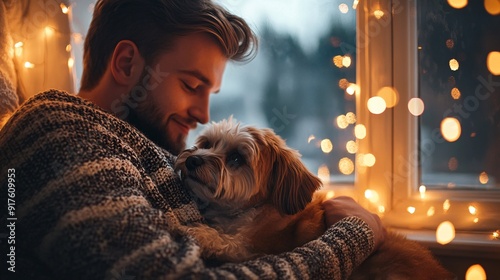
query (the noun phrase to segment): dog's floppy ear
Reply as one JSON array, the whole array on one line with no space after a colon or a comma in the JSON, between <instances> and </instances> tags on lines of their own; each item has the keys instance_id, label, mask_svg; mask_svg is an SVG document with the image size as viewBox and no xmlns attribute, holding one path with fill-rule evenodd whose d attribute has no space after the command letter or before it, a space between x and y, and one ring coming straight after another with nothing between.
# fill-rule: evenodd
<instances>
[{"instance_id":1,"label":"dog's floppy ear","mask_svg":"<svg viewBox=\"0 0 500 280\"><path fill-rule=\"evenodd\" d=\"M276 157L272 168L269 190L271 190L271 198L273 203L281 213L291 215L303 210L308 203L311 202L313 193L322 185L320 179L311 173L300 160L300 153L287 147L282 139L278 139L278 144L271 148Z\"/></svg>"}]
</instances>

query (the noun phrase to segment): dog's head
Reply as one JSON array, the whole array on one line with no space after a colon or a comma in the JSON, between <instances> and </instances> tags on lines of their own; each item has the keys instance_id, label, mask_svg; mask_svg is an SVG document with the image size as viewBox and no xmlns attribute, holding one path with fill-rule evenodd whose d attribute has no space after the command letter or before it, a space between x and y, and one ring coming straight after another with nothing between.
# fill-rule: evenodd
<instances>
[{"instance_id":1,"label":"dog's head","mask_svg":"<svg viewBox=\"0 0 500 280\"><path fill-rule=\"evenodd\" d=\"M195 146L180 153L177 159L175 168L179 172L184 183L202 203L226 208L239 209L265 203L273 204L282 214L294 214L303 209L312 200L312 194L321 186L321 181L308 170L300 160L300 153L286 146L285 141L269 129L260 129L235 123L232 119L210 124L198 137Z\"/></svg>"}]
</instances>

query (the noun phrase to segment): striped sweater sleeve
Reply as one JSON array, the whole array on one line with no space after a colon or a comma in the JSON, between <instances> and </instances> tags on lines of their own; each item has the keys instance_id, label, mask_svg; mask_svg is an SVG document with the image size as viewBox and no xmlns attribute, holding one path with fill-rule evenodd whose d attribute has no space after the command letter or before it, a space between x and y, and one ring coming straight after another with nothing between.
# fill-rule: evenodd
<instances>
[{"instance_id":1,"label":"striped sweater sleeve","mask_svg":"<svg viewBox=\"0 0 500 280\"><path fill-rule=\"evenodd\" d=\"M201 216L172 169L172 156L152 143L135 129L80 98L62 92L52 91L37 96L23 105L0 132L0 164L1 200L6 202L8 169L15 170L15 232L16 272L7 271L6 262L2 261L2 275L24 279L322 279L346 279L353 269L365 259L373 248L373 234L364 222L354 217L347 218L334 225L320 238L290 252L274 256L268 256L238 264L226 264L216 267L207 267L200 256L200 249L192 238L175 231L176 226L201 221ZM7 220L3 211L2 220Z\"/></svg>"}]
</instances>

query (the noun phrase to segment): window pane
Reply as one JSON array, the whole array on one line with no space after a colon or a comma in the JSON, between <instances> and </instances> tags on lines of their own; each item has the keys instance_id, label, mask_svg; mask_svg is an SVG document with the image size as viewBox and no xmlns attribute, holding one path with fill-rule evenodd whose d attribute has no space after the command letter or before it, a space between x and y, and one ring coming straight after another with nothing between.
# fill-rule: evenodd
<instances>
[{"instance_id":1,"label":"window pane","mask_svg":"<svg viewBox=\"0 0 500 280\"><path fill-rule=\"evenodd\" d=\"M449 1L420 0L417 8L419 56L419 94L425 105L425 110L420 119L420 144L421 182L429 188L444 188L499 189L500 169L500 37L500 3L496 1ZM465 3L465 7L455 6L454 2Z\"/></svg>"},{"instance_id":2,"label":"window pane","mask_svg":"<svg viewBox=\"0 0 500 280\"><path fill-rule=\"evenodd\" d=\"M270 0L234 1L218 1L230 10L246 19L253 27L260 39L258 56L248 64L228 64L220 93L211 98L211 119L216 121L232 115L243 123L272 128L287 141L288 145L300 151L307 166L314 173L329 174L335 182L347 181L352 183L354 179L354 155L356 147L354 128L356 122L355 109L355 96L345 92L350 83L355 83L356 70L355 65L355 11L351 6L336 4L330 1L317 0L311 1ZM339 171L339 161L342 169L346 176Z\"/></svg>"}]
</instances>

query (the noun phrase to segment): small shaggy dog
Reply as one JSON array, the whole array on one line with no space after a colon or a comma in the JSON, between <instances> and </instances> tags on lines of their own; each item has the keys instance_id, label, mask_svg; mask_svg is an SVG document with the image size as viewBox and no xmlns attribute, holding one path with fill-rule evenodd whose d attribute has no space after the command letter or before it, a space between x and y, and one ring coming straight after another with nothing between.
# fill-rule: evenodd
<instances>
[{"instance_id":1,"label":"small shaggy dog","mask_svg":"<svg viewBox=\"0 0 500 280\"><path fill-rule=\"evenodd\" d=\"M305 168L298 152L286 146L285 142L271 130L239 125L230 119L211 124L197 139L195 147L185 150L177 157L176 168L184 183L195 197L201 212L209 225L201 224L188 230L198 241L206 257L221 261L241 261L250 259L262 254L275 254L288 251L318 237L326 230L321 203L325 198L324 193L315 191L321 186L320 180ZM454 279L452 275L440 266L428 250L416 243L394 233L389 232L383 245L354 272L350 279Z\"/></svg>"}]
</instances>

